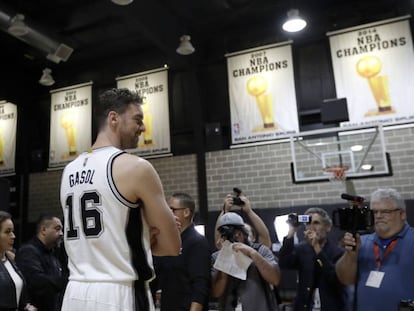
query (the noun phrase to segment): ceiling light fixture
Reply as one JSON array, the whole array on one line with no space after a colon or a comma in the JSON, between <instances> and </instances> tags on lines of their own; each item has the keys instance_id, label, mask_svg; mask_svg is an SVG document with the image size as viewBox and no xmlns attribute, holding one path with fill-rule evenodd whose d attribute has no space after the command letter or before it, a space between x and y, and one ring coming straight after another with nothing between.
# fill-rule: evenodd
<instances>
[{"instance_id":1,"label":"ceiling light fixture","mask_svg":"<svg viewBox=\"0 0 414 311\"><path fill-rule=\"evenodd\" d=\"M130 4L134 1L132 0L110 0L114 3L118 5L125 6Z\"/></svg>"},{"instance_id":2,"label":"ceiling light fixture","mask_svg":"<svg viewBox=\"0 0 414 311\"><path fill-rule=\"evenodd\" d=\"M8 27L8 32L12 35L18 37L26 35L29 32L27 27L24 21L25 16L22 14L17 14L11 19L9 29Z\"/></svg>"},{"instance_id":3,"label":"ceiling light fixture","mask_svg":"<svg viewBox=\"0 0 414 311\"><path fill-rule=\"evenodd\" d=\"M300 31L306 27L307 23L299 14L299 10L295 9L290 9L287 13L288 18L287 19L284 23L282 27L284 31L291 32L296 32Z\"/></svg>"},{"instance_id":4,"label":"ceiling light fixture","mask_svg":"<svg viewBox=\"0 0 414 311\"><path fill-rule=\"evenodd\" d=\"M54 84L55 82L51 74L52 72L52 70L48 68L45 68L43 71L43 73L39 81L40 84L44 86L50 86Z\"/></svg>"},{"instance_id":5,"label":"ceiling light fixture","mask_svg":"<svg viewBox=\"0 0 414 311\"><path fill-rule=\"evenodd\" d=\"M191 41L190 43L191 37L188 35L184 35L180 37L180 43L177 49L176 50L177 53L181 55L188 55L192 54L195 50L195 49L191 43Z\"/></svg>"}]
</instances>

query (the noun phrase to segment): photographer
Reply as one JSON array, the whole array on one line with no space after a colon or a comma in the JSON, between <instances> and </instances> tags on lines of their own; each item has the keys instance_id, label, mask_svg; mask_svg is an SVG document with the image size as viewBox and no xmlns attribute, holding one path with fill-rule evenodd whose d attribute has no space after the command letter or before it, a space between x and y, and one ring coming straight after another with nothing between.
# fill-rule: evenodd
<instances>
[{"instance_id":1,"label":"photographer","mask_svg":"<svg viewBox=\"0 0 414 311\"><path fill-rule=\"evenodd\" d=\"M218 270L212 267L212 296L219 299L219 310L268 311L272 311L277 310L277 304L272 290L271 285L277 285L280 280L280 272L275 257L269 248L259 243L251 243L248 238L248 232L246 231L243 219L237 214L232 212L228 212L218 219L218 229L224 241L229 241L231 244L231 250L237 253L237 251L253 260L248 267L245 281ZM212 260L213 266L220 252L220 251L212 254Z\"/></svg>"},{"instance_id":2,"label":"photographer","mask_svg":"<svg viewBox=\"0 0 414 311\"><path fill-rule=\"evenodd\" d=\"M412 262L414 254L414 229L406 223L407 216L405 202L401 195L395 189L378 189L371 194L370 207L374 215L374 223L375 233L361 236L357 234L345 233L344 242L346 251L336 264L336 272L342 284L357 284L356 293L357 310L370 311L386 311L397 310L401 300L409 300L414 298L414 270Z\"/></svg>"},{"instance_id":3,"label":"photographer","mask_svg":"<svg viewBox=\"0 0 414 311\"><path fill-rule=\"evenodd\" d=\"M218 231L218 221L222 215L230 211L236 207L240 208L245 214L248 218L252 225L245 224L251 242L259 242L269 248L271 247L271 241L269 232L267 228L261 218L254 212L252 208L249 200L247 196L243 194L241 190L237 188L234 188L234 194L227 194L224 200L223 208L217 219L215 227L215 242L217 247L220 248L220 239L221 237Z\"/></svg>"},{"instance_id":4,"label":"photographer","mask_svg":"<svg viewBox=\"0 0 414 311\"><path fill-rule=\"evenodd\" d=\"M300 223L297 220L289 222L290 228L288 235L284 238L283 245L280 250L279 257L279 264L282 269L298 269L299 279L296 298L294 304L294 311L317 311L315 310L328 311L336 310L338 311L345 310L345 292L344 287L339 281L335 273L335 263L343 253L343 249L338 247L326 238L332 227L332 222L326 211L320 208L314 207L307 210L304 215L309 215L304 234L306 240L294 246L294 235L297 231Z\"/></svg>"}]
</instances>

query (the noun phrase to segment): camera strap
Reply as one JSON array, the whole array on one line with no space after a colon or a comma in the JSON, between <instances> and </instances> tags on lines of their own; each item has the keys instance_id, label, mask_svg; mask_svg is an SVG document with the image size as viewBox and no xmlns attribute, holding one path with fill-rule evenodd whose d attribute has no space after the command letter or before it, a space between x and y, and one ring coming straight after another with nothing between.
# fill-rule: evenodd
<instances>
[{"instance_id":1,"label":"camera strap","mask_svg":"<svg viewBox=\"0 0 414 311\"><path fill-rule=\"evenodd\" d=\"M398 239L395 239L390 242L390 243L386 248L385 252L382 259L380 258L379 247L377 243L375 241L374 244L374 254L376 262L377 270L381 270L380 269L384 260L388 257L391 252L395 247L396 243L397 243Z\"/></svg>"}]
</instances>

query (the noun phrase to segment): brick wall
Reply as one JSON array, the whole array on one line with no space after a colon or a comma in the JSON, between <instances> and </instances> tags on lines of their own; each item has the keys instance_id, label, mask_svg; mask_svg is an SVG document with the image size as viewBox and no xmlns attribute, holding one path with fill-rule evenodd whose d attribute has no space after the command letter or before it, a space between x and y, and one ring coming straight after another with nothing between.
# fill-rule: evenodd
<instances>
[{"instance_id":1,"label":"brick wall","mask_svg":"<svg viewBox=\"0 0 414 311\"><path fill-rule=\"evenodd\" d=\"M60 203L60 181L63 170L59 170L41 173L32 173L29 177L28 222L34 222L42 214L49 213L61 216L62 214ZM158 172L164 187L165 194L167 196L175 192L187 192L192 194L197 203L198 197L197 192L196 157L193 155L187 155L185 156L170 157L164 158L150 159L150 161Z\"/></svg>"},{"instance_id":2,"label":"brick wall","mask_svg":"<svg viewBox=\"0 0 414 311\"><path fill-rule=\"evenodd\" d=\"M317 182L305 184L293 184L291 179L290 166L291 159L289 142L274 144L210 152L206 154L206 166L208 197L208 206L210 211L218 211L222 206L223 197L235 186L239 187L247 193L255 208L287 207L301 205L312 205L344 202L338 196L343 192L347 192L346 185L340 182ZM394 176L355 180L351 181L357 193L362 196L369 197L370 192L379 187L393 187L400 191L406 199L414 199L414 128L407 128L384 131L387 151L390 152ZM150 160L160 175L166 196L176 191L189 192L197 201L198 195L196 160L196 155L187 155L153 159ZM40 213L53 212L60 213L59 198L59 184L62 170L31 174L29 180L29 221L34 221Z\"/></svg>"}]
</instances>

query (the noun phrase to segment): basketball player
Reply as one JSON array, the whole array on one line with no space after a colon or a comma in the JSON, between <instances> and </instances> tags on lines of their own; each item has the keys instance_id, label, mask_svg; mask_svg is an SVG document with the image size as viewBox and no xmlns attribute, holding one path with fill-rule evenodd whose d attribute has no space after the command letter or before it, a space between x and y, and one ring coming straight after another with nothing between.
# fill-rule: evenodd
<instances>
[{"instance_id":1,"label":"basketball player","mask_svg":"<svg viewBox=\"0 0 414 311\"><path fill-rule=\"evenodd\" d=\"M64 240L69 259L70 276L62 307L62 311L107 311L124 310L145 311L154 309L152 301L149 295L148 283L153 277L152 254L159 256L175 256L179 254L181 245L180 236L174 217L166 202L162 186L158 175L150 163L142 158L126 153L124 149L136 148L140 134L145 131L140 97L134 92L124 89L112 89L102 93L96 112L98 131L97 139L89 151L82 154L64 168L61 184L61 203L65 217L64 232Z\"/></svg>"}]
</instances>

